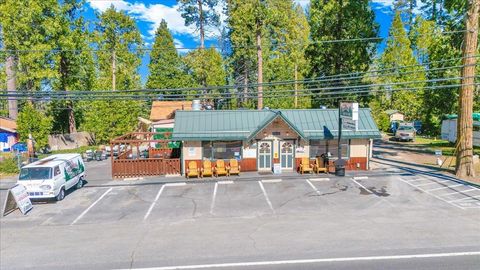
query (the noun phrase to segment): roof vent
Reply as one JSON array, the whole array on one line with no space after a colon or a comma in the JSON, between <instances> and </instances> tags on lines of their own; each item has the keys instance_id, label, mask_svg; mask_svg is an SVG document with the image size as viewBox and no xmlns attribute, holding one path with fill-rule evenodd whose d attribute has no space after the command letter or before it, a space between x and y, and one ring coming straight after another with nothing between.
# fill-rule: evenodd
<instances>
[{"instance_id":1,"label":"roof vent","mask_svg":"<svg viewBox=\"0 0 480 270\"><path fill-rule=\"evenodd\" d=\"M192 110L197 111L201 110L201 106L202 108L200 101L201 100L193 100L192 105Z\"/></svg>"}]
</instances>

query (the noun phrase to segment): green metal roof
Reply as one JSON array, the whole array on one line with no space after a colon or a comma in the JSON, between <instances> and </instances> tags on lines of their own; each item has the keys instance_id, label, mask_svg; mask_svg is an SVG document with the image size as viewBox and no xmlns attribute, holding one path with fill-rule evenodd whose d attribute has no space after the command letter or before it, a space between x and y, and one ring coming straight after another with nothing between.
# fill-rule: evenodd
<instances>
[{"instance_id":1,"label":"green metal roof","mask_svg":"<svg viewBox=\"0 0 480 270\"><path fill-rule=\"evenodd\" d=\"M480 121L480 112L474 112L472 115L473 120L476 121ZM445 118L448 119L454 119L458 118L458 115L456 114L449 114L451 115L446 115Z\"/></svg>"},{"instance_id":2,"label":"green metal roof","mask_svg":"<svg viewBox=\"0 0 480 270\"><path fill-rule=\"evenodd\" d=\"M275 118L280 117L304 139L332 139L338 136L338 109L309 109L307 110L265 110L261 111L253 110L199 111L177 111L175 115L175 121L172 139L175 140L192 141L205 140L248 140L252 138L262 129L274 120ZM359 109L359 131L342 131L342 138L348 139L357 138L381 138L380 133L372 117L369 109Z\"/></svg>"}]
</instances>

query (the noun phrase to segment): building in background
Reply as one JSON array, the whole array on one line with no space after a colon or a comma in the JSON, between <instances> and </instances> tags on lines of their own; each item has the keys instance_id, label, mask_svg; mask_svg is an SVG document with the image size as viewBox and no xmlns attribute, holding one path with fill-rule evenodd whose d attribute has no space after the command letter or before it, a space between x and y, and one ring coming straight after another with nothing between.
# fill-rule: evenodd
<instances>
[{"instance_id":1,"label":"building in background","mask_svg":"<svg viewBox=\"0 0 480 270\"><path fill-rule=\"evenodd\" d=\"M16 143L18 142L19 134L18 136L17 130L17 126L16 121L6 117L0 117L0 151L5 152L11 151L11 147Z\"/></svg>"},{"instance_id":2,"label":"building in background","mask_svg":"<svg viewBox=\"0 0 480 270\"><path fill-rule=\"evenodd\" d=\"M450 142L455 143L457 139L457 121L458 117L455 113L451 115L447 115L442 122L441 131L441 139L446 140ZM480 146L480 111L472 114L473 120L473 146Z\"/></svg>"},{"instance_id":3,"label":"building in background","mask_svg":"<svg viewBox=\"0 0 480 270\"><path fill-rule=\"evenodd\" d=\"M390 122L397 121L401 122L404 121L404 114L401 113L397 110L386 110L385 113L389 116Z\"/></svg>"}]
</instances>

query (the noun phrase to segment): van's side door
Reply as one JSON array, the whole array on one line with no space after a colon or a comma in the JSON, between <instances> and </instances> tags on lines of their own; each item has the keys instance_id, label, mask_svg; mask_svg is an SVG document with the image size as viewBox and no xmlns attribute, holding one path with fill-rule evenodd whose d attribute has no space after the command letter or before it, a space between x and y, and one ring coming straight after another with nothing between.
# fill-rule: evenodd
<instances>
[{"instance_id":1,"label":"van's side door","mask_svg":"<svg viewBox=\"0 0 480 270\"><path fill-rule=\"evenodd\" d=\"M60 167L61 166L55 166L53 170L54 180L54 187L56 194L62 185L64 181L62 171Z\"/></svg>"}]
</instances>

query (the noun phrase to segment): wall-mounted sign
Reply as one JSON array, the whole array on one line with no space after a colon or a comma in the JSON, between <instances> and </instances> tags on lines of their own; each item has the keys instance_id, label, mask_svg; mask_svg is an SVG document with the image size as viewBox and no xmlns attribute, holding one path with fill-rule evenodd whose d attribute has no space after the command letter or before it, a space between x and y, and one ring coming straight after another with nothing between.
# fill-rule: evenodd
<instances>
[{"instance_id":1,"label":"wall-mounted sign","mask_svg":"<svg viewBox=\"0 0 480 270\"><path fill-rule=\"evenodd\" d=\"M191 157L195 156L195 151L196 153L195 148L196 147L189 147L188 150L188 156Z\"/></svg>"},{"instance_id":2,"label":"wall-mounted sign","mask_svg":"<svg viewBox=\"0 0 480 270\"><path fill-rule=\"evenodd\" d=\"M297 147L296 149L296 153L304 153L305 152L304 147Z\"/></svg>"}]
</instances>

